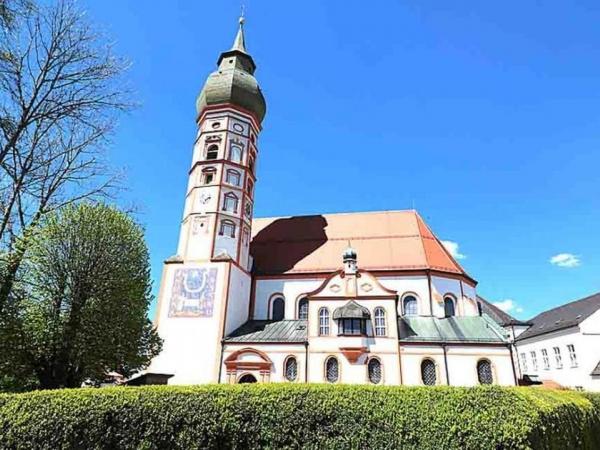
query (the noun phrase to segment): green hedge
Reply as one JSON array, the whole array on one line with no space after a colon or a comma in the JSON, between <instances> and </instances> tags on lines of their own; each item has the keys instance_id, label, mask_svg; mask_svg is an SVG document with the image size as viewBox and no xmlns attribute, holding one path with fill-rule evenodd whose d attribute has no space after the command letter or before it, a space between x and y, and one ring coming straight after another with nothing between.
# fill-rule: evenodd
<instances>
[{"instance_id":1,"label":"green hedge","mask_svg":"<svg viewBox=\"0 0 600 450\"><path fill-rule=\"evenodd\" d=\"M0 447L12 449L100 449L297 448L509 449L542 448L557 449L600 448L600 395L527 388L377 387L360 386L278 385L262 385L175 387L160 386L152 387L63 390L0 395Z\"/></svg>"}]
</instances>

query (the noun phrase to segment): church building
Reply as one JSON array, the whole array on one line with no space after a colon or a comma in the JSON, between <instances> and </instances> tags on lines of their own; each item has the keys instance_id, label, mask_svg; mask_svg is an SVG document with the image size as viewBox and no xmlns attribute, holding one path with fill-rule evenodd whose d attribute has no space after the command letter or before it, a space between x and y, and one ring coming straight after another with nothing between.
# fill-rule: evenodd
<instances>
[{"instance_id":1,"label":"church building","mask_svg":"<svg viewBox=\"0 0 600 450\"><path fill-rule=\"evenodd\" d=\"M480 384L516 385L516 374L511 343L505 330L484 311L476 292L477 282L459 265L415 210L265 218L253 218L254 193L262 124L267 106L254 74L257 65L246 49L242 18L232 48L219 56L216 71L210 74L196 102L198 130L194 146L177 253L164 262L155 324L165 344L144 375L147 382L180 384L269 382L312 383L355 383L389 385L443 385L472 386Z\"/></svg>"}]
</instances>

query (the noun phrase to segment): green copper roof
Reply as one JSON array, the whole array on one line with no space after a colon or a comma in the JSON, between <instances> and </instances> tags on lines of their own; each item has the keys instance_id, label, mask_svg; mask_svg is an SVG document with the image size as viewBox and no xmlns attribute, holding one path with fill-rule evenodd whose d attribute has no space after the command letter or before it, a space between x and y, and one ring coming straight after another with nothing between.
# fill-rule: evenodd
<instances>
[{"instance_id":1,"label":"green copper roof","mask_svg":"<svg viewBox=\"0 0 600 450\"><path fill-rule=\"evenodd\" d=\"M276 321L255 320L248 321L225 338L225 342L230 343L258 343L279 342L302 343L307 340L307 325L306 320L288 320Z\"/></svg>"},{"instance_id":2,"label":"green copper roof","mask_svg":"<svg viewBox=\"0 0 600 450\"><path fill-rule=\"evenodd\" d=\"M333 313L333 320L342 319L370 319L370 314L368 309L360 305L353 300L352 300L344 305L335 309Z\"/></svg>"},{"instance_id":3,"label":"green copper roof","mask_svg":"<svg viewBox=\"0 0 600 450\"><path fill-rule=\"evenodd\" d=\"M266 114L266 103L257 81L253 76L256 66L251 56L247 53L243 28L243 19L240 19L240 25L231 50L222 53L218 60L218 70L210 74L196 102L196 107L199 115L207 106L219 104L229 103L239 106L255 114L260 123Z\"/></svg>"},{"instance_id":4,"label":"green copper roof","mask_svg":"<svg viewBox=\"0 0 600 450\"><path fill-rule=\"evenodd\" d=\"M482 316L438 318L430 317L412 317L406 316L398 319L399 330L400 334L400 341L431 342L470 342L479 343L483 342L498 343L502 343L507 342L502 329L492 320L488 316Z\"/></svg>"}]
</instances>

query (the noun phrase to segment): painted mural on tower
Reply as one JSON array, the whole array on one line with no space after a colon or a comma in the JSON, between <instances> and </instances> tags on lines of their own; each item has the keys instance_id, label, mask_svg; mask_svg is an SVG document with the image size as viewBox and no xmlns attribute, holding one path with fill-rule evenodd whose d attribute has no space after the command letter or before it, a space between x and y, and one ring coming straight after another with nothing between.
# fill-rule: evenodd
<instances>
[{"instance_id":1,"label":"painted mural on tower","mask_svg":"<svg viewBox=\"0 0 600 450\"><path fill-rule=\"evenodd\" d=\"M214 302L217 274L218 268L183 268L175 270L172 293L170 302L169 317L212 317L213 313Z\"/></svg>"}]
</instances>

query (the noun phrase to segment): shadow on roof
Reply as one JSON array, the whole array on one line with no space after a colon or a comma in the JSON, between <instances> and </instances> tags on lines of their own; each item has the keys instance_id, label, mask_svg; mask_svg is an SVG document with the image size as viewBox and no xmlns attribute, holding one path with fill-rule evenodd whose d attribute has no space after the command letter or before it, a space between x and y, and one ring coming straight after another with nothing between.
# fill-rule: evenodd
<instances>
[{"instance_id":1,"label":"shadow on roof","mask_svg":"<svg viewBox=\"0 0 600 450\"><path fill-rule=\"evenodd\" d=\"M253 271L258 274L284 273L292 269L300 261L312 253L327 242L327 237L325 230L328 224L326 218L320 215L302 216L278 219L265 227L252 239L250 250L251 254L254 259Z\"/></svg>"}]
</instances>

